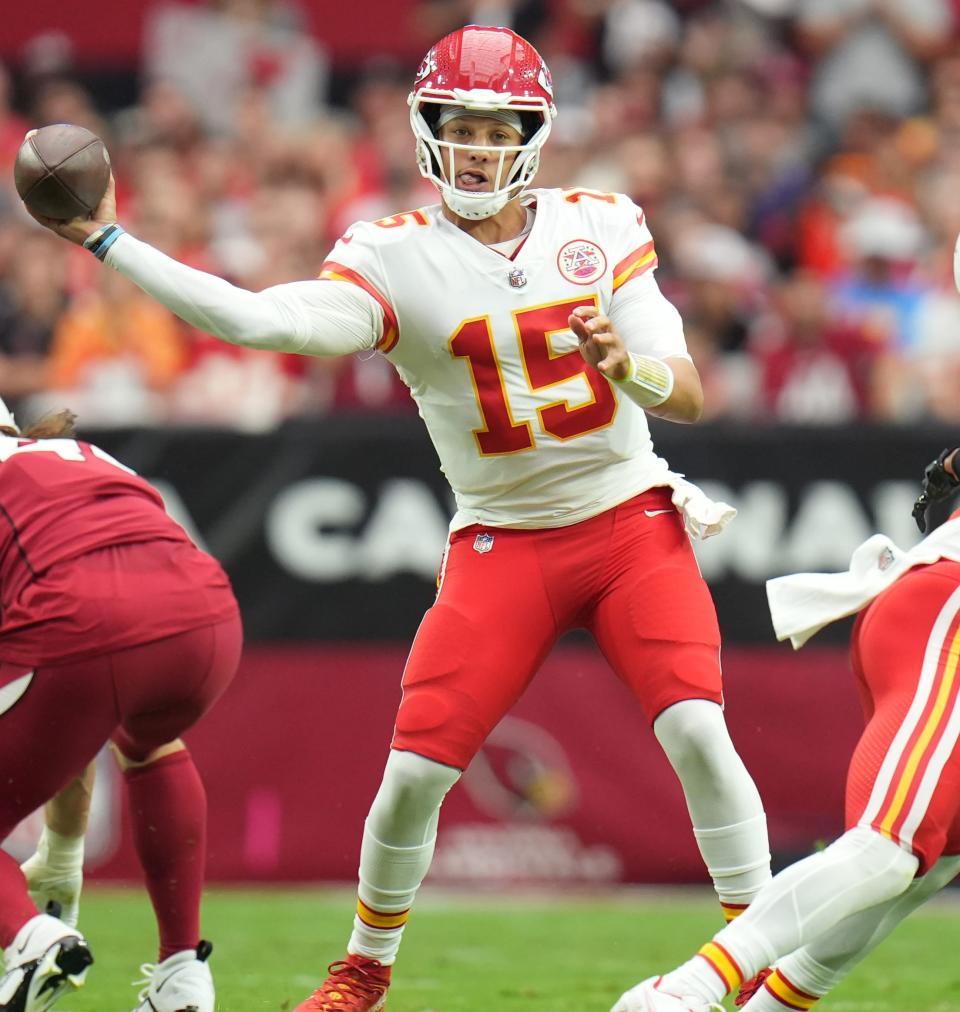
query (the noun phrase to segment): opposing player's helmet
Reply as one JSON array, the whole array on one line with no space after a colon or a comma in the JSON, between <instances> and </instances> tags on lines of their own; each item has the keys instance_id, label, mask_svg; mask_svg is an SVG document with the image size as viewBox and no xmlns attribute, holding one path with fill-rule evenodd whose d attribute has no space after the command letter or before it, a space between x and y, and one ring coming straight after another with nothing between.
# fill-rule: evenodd
<instances>
[{"instance_id":1,"label":"opposing player's helmet","mask_svg":"<svg viewBox=\"0 0 960 1012\"><path fill-rule=\"evenodd\" d=\"M422 175L434 182L447 206L462 218L481 219L495 214L530 184L538 168L540 151L550 132L552 119L556 116L551 77L544 61L533 46L508 28L468 26L444 37L430 49L419 67L413 89L408 98L411 125L417 140L417 160ZM524 142L516 146L497 147L499 161L493 192L470 192L455 186L454 153L472 146L437 140L437 124L444 107L458 107L472 113L519 116ZM512 165L505 166L510 155L517 155Z\"/></svg>"},{"instance_id":2,"label":"opposing player's helmet","mask_svg":"<svg viewBox=\"0 0 960 1012\"><path fill-rule=\"evenodd\" d=\"M19 434L20 430L16 423L12 414L1 398L0 401L0 428L8 428L13 430Z\"/></svg>"}]
</instances>

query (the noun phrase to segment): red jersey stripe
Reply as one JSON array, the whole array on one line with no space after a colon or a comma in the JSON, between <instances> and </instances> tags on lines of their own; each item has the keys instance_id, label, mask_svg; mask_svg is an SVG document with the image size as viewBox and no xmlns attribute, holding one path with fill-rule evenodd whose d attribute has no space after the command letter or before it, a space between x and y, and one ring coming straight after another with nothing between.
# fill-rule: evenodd
<instances>
[{"instance_id":1,"label":"red jersey stripe","mask_svg":"<svg viewBox=\"0 0 960 1012\"><path fill-rule=\"evenodd\" d=\"M657 258L653 242L652 240L630 253L613 268L613 290L617 290L621 285L635 277L639 276L657 265Z\"/></svg>"},{"instance_id":2,"label":"red jersey stripe","mask_svg":"<svg viewBox=\"0 0 960 1012\"><path fill-rule=\"evenodd\" d=\"M373 297L383 309L384 315L383 332L376 346L379 351L387 353L395 347L399 339L399 328L396 315L388 299L371 283L356 271L334 261L326 261L322 266L319 279L345 281L355 284Z\"/></svg>"}]
</instances>

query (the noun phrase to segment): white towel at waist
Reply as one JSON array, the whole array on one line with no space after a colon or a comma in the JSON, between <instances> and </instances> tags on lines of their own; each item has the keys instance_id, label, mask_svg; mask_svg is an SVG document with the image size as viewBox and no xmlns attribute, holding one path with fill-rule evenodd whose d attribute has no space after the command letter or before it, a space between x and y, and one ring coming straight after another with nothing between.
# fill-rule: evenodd
<instances>
[{"instance_id":1,"label":"white towel at waist","mask_svg":"<svg viewBox=\"0 0 960 1012\"><path fill-rule=\"evenodd\" d=\"M806 573L783 576L767 581L766 588L773 626L778 640L790 639L795 650L828 624L857 612L911 568L945 558L960 562L960 518L947 521L910 550L902 550L884 535L875 534L854 551L848 571L834 574Z\"/></svg>"},{"instance_id":2,"label":"white towel at waist","mask_svg":"<svg viewBox=\"0 0 960 1012\"><path fill-rule=\"evenodd\" d=\"M697 486L678 475L673 474L669 483L673 490L672 503L682 515L686 531L690 537L699 540L704 540L721 532L736 515L737 510L725 501L713 501Z\"/></svg>"}]
</instances>

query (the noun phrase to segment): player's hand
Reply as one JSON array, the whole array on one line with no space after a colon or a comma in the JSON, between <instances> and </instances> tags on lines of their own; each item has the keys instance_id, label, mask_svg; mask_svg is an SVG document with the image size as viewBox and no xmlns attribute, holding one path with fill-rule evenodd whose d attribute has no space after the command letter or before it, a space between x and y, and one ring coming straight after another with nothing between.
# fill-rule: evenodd
<instances>
[{"instance_id":1,"label":"player's hand","mask_svg":"<svg viewBox=\"0 0 960 1012\"><path fill-rule=\"evenodd\" d=\"M73 243L80 245L91 235L105 225L117 222L115 187L114 177L111 173L107 188L101 201L91 216L87 218L77 218L67 221L52 219L36 213L24 204L28 213L40 224Z\"/></svg>"},{"instance_id":2,"label":"player's hand","mask_svg":"<svg viewBox=\"0 0 960 1012\"><path fill-rule=\"evenodd\" d=\"M577 308L569 318L569 326L578 340L581 354L585 361L610 380L621 380L626 378L630 370L629 353L622 339L613 328L610 320L595 307L583 306Z\"/></svg>"},{"instance_id":3,"label":"player's hand","mask_svg":"<svg viewBox=\"0 0 960 1012\"><path fill-rule=\"evenodd\" d=\"M914 504L912 514L921 532L925 532L927 527L927 509L933 503L939 502L949 497L960 488L960 481L953 465L957 454L957 449L944 449L936 459L928 464L925 470L920 492Z\"/></svg>"}]
</instances>

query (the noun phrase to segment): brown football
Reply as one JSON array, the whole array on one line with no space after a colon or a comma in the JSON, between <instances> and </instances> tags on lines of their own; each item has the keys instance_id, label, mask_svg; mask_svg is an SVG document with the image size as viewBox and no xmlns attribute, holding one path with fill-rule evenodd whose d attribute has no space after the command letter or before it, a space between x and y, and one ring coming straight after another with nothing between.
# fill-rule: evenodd
<instances>
[{"instance_id":1,"label":"brown football","mask_svg":"<svg viewBox=\"0 0 960 1012\"><path fill-rule=\"evenodd\" d=\"M14 166L15 185L20 196L32 211L47 217L62 220L88 216L97 207L107 188L110 174L109 156L103 143L95 134L85 128L69 124L55 124L41 128L27 137L19 149Z\"/></svg>"}]
</instances>

